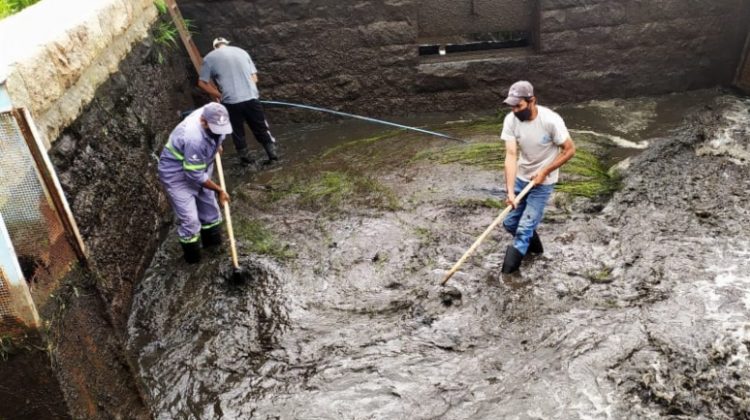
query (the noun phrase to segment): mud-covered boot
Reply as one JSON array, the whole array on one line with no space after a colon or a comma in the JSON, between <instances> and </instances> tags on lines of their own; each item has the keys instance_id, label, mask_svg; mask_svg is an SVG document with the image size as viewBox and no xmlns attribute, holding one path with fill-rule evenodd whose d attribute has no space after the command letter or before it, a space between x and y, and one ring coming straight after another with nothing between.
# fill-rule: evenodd
<instances>
[{"instance_id":1,"label":"mud-covered boot","mask_svg":"<svg viewBox=\"0 0 750 420\"><path fill-rule=\"evenodd\" d=\"M206 229L201 229L201 240L203 248L207 248L216 247L222 244L222 239L221 224L218 224Z\"/></svg>"},{"instance_id":2,"label":"mud-covered boot","mask_svg":"<svg viewBox=\"0 0 750 420\"><path fill-rule=\"evenodd\" d=\"M237 149L237 154L240 160L240 163L245 166L251 166L255 165L255 160L251 157L250 152L248 148L244 148L242 149Z\"/></svg>"},{"instance_id":3,"label":"mud-covered boot","mask_svg":"<svg viewBox=\"0 0 750 420\"><path fill-rule=\"evenodd\" d=\"M516 272L519 268L523 258L523 256L514 246L510 245L506 248L506 252L502 268L502 274L510 274Z\"/></svg>"},{"instance_id":4,"label":"mud-covered boot","mask_svg":"<svg viewBox=\"0 0 750 420\"><path fill-rule=\"evenodd\" d=\"M277 153L276 144L273 142L262 143L262 145L267 155L268 159L262 163L266 165L274 163L278 161L278 157Z\"/></svg>"},{"instance_id":5,"label":"mud-covered boot","mask_svg":"<svg viewBox=\"0 0 750 420\"><path fill-rule=\"evenodd\" d=\"M201 244L198 240L190 243L180 242L182 247L184 260L188 263L191 264L199 263L201 258Z\"/></svg>"},{"instance_id":6,"label":"mud-covered boot","mask_svg":"<svg viewBox=\"0 0 750 420\"><path fill-rule=\"evenodd\" d=\"M534 231L529 243L528 254L533 254L538 255L543 253L544 251L542 243L538 233Z\"/></svg>"}]
</instances>

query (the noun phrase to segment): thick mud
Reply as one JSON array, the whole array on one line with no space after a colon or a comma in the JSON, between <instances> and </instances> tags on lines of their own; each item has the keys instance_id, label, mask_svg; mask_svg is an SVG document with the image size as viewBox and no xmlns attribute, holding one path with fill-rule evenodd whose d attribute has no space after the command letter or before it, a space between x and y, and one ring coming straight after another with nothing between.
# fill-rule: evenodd
<instances>
[{"instance_id":1,"label":"thick mud","mask_svg":"<svg viewBox=\"0 0 750 420\"><path fill-rule=\"evenodd\" d=\"M504 198L499 149L488 159L452 159L458 149L498 141L496 121L476 123L461 121L439 127L470 141L467 147L410 134L376 132L374 137L317 148L279 133L282 149L291 151L281 165L252 173L233 168L233 213L242 263L253 275L244 285L227 282L231 269L227 251L208 253L198 268L181 263L178 244L170 237L161 247L136 292L129 324L129 350L135 355L155 418L364 419L495 419L750 418L750 276L750 210L746 181L749 176L750 100L708 91L687 95L591 103L560 109L580 146L606 165L625 168L615 194L587 198L561 192L554 195L540 230L546 253L525 261L520 274L503 278L499 273L509 236L498 229L445 287L438 286L444 274L497 214L496 201ZM297 144L316 153L292 158Z\"/></svg>"}]
</instances>

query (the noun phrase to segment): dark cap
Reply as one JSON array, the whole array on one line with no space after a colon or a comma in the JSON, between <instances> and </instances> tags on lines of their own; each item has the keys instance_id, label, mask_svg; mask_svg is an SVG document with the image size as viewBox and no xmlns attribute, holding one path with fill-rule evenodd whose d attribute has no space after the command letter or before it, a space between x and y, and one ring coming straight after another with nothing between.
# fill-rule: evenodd
<instances>
[{"instance_id":1,"label":"dark cap","mask_svg":"<svg viewBox=\"0 0 750 420\"><path fill-rule=\"evenodd\" d=\"M215 134L232 134L232 128L227 109L222 105L215 102L211 102L203 107L202 117L206 120L210 130Z\"/></svg>"},{"instance_id":2,"label":"dark cap","mask_svg":"<svg viewBox=\"0 0 750 420\"><path fill-rule=\"evenodd\" d=\"M527 81L517 81L510 87L507 98L504 101L504 103L513 106L517 105L522 99L528 98L534 96L533 90L533 86Z\"/></svg>"}]
</instances>

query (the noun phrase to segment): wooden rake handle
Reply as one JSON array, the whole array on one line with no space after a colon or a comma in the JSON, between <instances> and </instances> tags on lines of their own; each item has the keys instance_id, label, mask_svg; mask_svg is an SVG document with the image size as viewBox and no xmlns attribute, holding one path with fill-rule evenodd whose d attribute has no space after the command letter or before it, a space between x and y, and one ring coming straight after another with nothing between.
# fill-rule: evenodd
<instances>
[{"instance_id":1,"label":"wooden rake handle","mask_svg":"<svg viewBox=\"0 0 750 420\"><path fill-rule=\"evenodd\" d=\"M236 246L233 230L229 205L230 204L226 203L223 206L225 219L226 221L230 243L232 262L235 269L239 268ZM215 160L221 188L226 191L223 169L221 158L219 153L217 153Z\"/></svg>"},{"instance_id":2,"label":"wooden rake handle","mask_svg":"<svg viewBox=\"0 0 750 420\"><path fill-rule=\"evenodd\" d=\"M446 275L441 283L444 286L452 276L475 251L497 225L501 223L513 208L513 206L508 205L475 241L472 245L456 263ZM534 182L530 182L515 198L514 203L517 206L520 201L534 186Z\"/></svg>"}]
</instances>

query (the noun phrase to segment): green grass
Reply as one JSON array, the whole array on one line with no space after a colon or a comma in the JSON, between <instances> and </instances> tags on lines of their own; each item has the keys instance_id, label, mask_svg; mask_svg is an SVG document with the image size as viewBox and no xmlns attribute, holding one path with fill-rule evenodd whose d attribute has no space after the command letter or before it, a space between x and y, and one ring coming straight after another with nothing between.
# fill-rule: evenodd
<instances>
[{"instance_id":1,"label":"green grass","mask_svg":"<svg viewBox=\"0 0 750 420\"><path fill-rule=\"evenodd\" d=\"M288 246L283 244L260 222L256 220L240 219L235 229L238 239L241 239L247 246L250 251L259 254L267 255L284 260L293 258L297 256Z\"/></svg>"},{"instance_id":2,"label":"green grass","mask_svg":"<svg viewBox=\"0 0 750 420\"><path fill-rule=\"evenodd\" d=\"M275 184L269 196L270 201L277 201L285 198L292 197L304 208L335 210L347 205L354 206L363 206L391 210L400 208L398 199L394 192L374 179L363 175L337 171L328 171L311 178L304 176L299 176L285 179Z\"/></svg>"},{"instance_id":3,"label":"green grass","mask_svg":"<svg viewBox=\"0 0 750 420\"><path fill-rule=\"evenodd\" d=\"M30 6L36 3L41 0L0 0L0 19L4 18L20 11L25 8Z\"/></svg>"}]
</instances>

